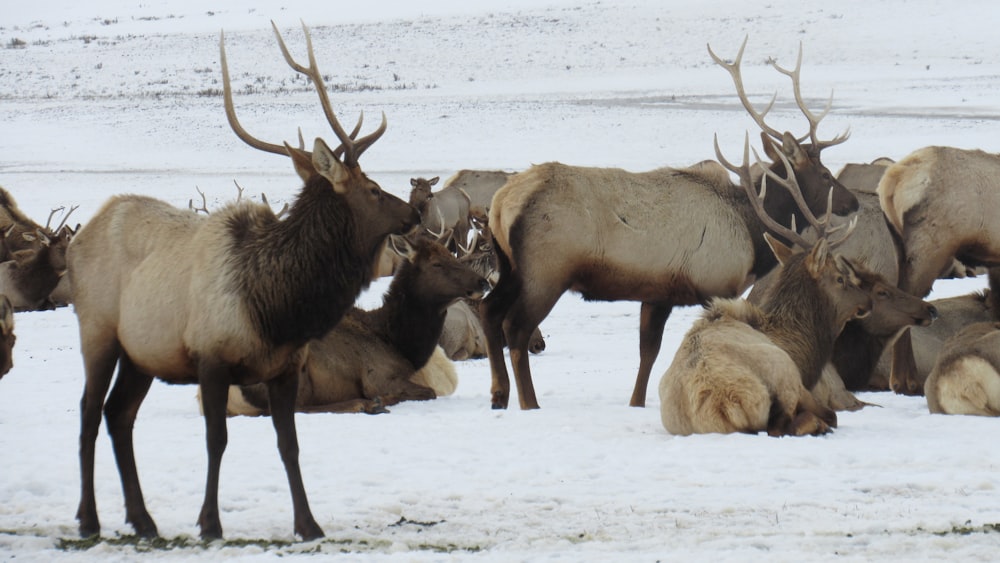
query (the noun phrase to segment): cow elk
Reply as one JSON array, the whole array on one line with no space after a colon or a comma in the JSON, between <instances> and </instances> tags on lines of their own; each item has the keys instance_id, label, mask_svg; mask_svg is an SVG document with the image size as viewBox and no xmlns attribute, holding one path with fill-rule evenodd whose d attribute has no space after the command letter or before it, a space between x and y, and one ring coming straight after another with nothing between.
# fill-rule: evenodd
<instances>
[{"instance_id":1,"label":"cow elk","mask_svg":"<svg viewBox=\"0 0 1000 563\"><path fill-rule=\"evenodd\" d=\"M144 196L126 195L111 198L72 240L68 254L86 378L82 402L80 450L82 493L77 515L83 537L100 533L94 490L95 444L103 408L122 481L127 520L141 537L157 536L157 529L144 504L134 460L132 429L137 412L155 376L171 383L199 383L207 432L208 470L205 498L198 521L202 538L222 537L218 503L219 470L227 439L226 404L230 384L266 383L280 453L292 494L295 533L308 540L324 535L310 512L300 470L294 418L295 395L308 341L325 335L340 319L369 281L375 253L387 235L407 231L420 221L417 212L405 202L383 191L362 172L357 160L386 130L385 116L376 131L358 139L346 133L335 117L316 63L308 30L303 24L309 59L309 68L294 62L272 21L277 41L289 66L312 79L324 111L341 144L335 151L317 138L312 152L258 140L245 131L235 116L223 37L219 41L226 115L237 137L257 149L290 157L304 185L283 221L268 207L250 202L235 203L206 217ZM105 399L117 363L118 375L106 403Z\"/></svg>"},{"instance_id":2,"label":"cow elk","mask_svg":"<svg viewBox=\"0 0 1000 563\"><path fill-rule=\"evenodd\" d=\"M15 311L28 311L52 309L55 305L50 297L66 274L67 266L66 250L73 234L71 230L61 227L55 240L50 239L41 228L33 234L24 233L19 237L36 246L19 250L13 253L10 260L0 263L0 292L8 297Z\"/></svg>"},{"instance_id":3,"label":"cow elk","mask_svg":"<svg viewBox=\"0 0 1000 563\"><path fill-rule=\"evenodd\" d=\"M409 400L428 400L453 391L458 379L450 361L442 355L438 343L448 306L459 298L479 299L488 287L485 279L463 265L440 244L424 239L410 243L403 237L393 237L393 244L404 258L403 264L394 276L380 308L370 311L354 308L328 333L310 344L304 372L300 379L295 409L300 412L382 412L386 406ZM230 414L263 414L267 408L267 390L263 384L237 388L241 401L230 401ZM238 409L239 402L248 404L250 408Z\"/></svg>"},{"instance_id":4,"label":"cow elk","mask_svg":"<svg viewBox=\"0 0 1000 563\"><path fill-rule=\"evenodd\" d=\"M925 389L928 406L931 413L989 416L1000 416L1000 322L983 322L969 325L945 343L943 350L926 381Z\"/></svg>"},{"instance_id":5,"label":"cow elk","mask_svg":"<svg viewBox=\"0 0 1000 563\"><path fill-rule=\"evenodd\" d=\"M759 307L742 299L714 298L686 335L659 385L662 424L671 434L757 432L766 430L772 436L822 434L836 426L836 413L818 403L810 392L830 357L836 337L847 321L868 315L872 301L849 261L834 253L835 246L851 233L850 226L838 241L829 237L842 226L831 228L829 210L823 222L807 215L820 237L813 244L766 216L751 180L747 148L739 175L748 195L769 230L780 234L805 251L795 252L768 233L763 233L781 265L771 292ZM769 170L765 175L794 191L798 189L793 181L782 182ZM721 162L731 169L735 169L719 155Z\"/></svg>"},{"instance_id":6,"label":"cow elk","mask_svg":"<svg viewBox=\"0 0 1000 563\"><path fill-rule=\"evenodd\" d=\"M968 267L989 267L990 299L1000 300L1000 224L995 219L1000 206L1000 191L997 179L1000 174L1000 156L979 151L937 146L931 146L916 150L888 168L878 186L880 203L895 232L900 238L904 253L901 257L899 287L912 294L922 297L929 293L935 280L945 275L954 268L956 259ZM921 394L922 388L914 365L912 341L908 332L904 332L894 345L890 386L896 393ZM994 303L994 315L1000 310Z\"/></svg>"},{"instance_id":7,"label":"cow elk","mask_svg":"<svg viewBox=\"0 0 1000 563\"><path fill-rule=\"evenodd\" d=\"M713 296L735 297L778 263L764 240L762 225L742 188L733 184L726 170L717 164L680 169L663 168L637 174L619 169L587 168L547 162L515 175L495 194L489 216L498 255L500 280L482 304L492 377L492 408L507 408L510 392L509 377L501 345L506 334L521 409L538 408L527 352L528 338L566 290L576 291L589 300L629 300L641 302L638 373L630 404L643 407L650 372L659 351L665 322L674 306L704 304ZM846 140L846 134L821 143L817 138L817 128L826 111L816 116L805 105L800 90L801 49L795 70L774 67L791 77L797 103L809 123L809 132L799 139L768 126L764 120L770 106L760 113L749 101L743 87L740 66L745 40L733 64L726 64L709 49L713 59L731 74L741 103L762 130L761 139L778 177L793 176L800 187L804 206L816 214L823 210L829 195L835 213L844 214L857 210L857 199L835 180L819 159L822 149ZM763 204L770 217L795 216L799 226L807 223L789 191L781 189L769 191Z\"/></svg>"}]
</instances>

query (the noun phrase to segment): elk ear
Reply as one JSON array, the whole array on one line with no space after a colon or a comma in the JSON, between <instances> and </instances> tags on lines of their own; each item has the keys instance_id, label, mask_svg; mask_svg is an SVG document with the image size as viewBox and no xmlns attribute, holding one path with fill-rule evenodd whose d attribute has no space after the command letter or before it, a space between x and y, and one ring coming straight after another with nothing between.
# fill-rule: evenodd
<instances>
[{"instance_id":1,"label":"elk ear","mask_svg":"<svg viewBox=\"0 0 1000 563\"><path fill-rule=\"evenodd\" d=\"M768 133L762 131L760 135L765 154L773 162L780 162L780 157L777 152L777 149L772 139Z\"/></svg>"},{"instance_id":2,"label":"elk ear","mask_svg":"<svg viewBox=\"0 0 1000 563\"><path fill-rule=\"evenodd\" d=\"M411 178L410 181L411 187L416 187L418 183L417 180L417 178Z\"/></svg>"},{"instance_id":3,"label":"elk ear","mask_svg":"<svg viewBox=\"0 0 1000 563\"><path fill-rule=\"evenodd\" d=\"M835 254L834 258L837 269L847 278L850 284L856 287L861 287L862 281L853 264L845 257L839 254Z\"/></svg>"},{"instance_id":4,"label":"elk ear","mask_svg":"<svg viewBox=\"0 0 1000 563\"><path fill-rule=\"evenodd\" d=\"M820 238L813 246L806 259L806 267L810 274L814 279L818 279L827 260L830 254L830 250L828 242L825 238Z\"/></svg>"},{"instance_id":5,"label":"elk ear","mask_svg":"<svg viewBox=\"0 0 1000 563\"><path fill-rule=\"evenodd\" d=\"M780 264L785 265L794 253L794 250L780 241L769 233L764 233L765 240Z\"/></svg>"},{"instance_id":6,"label":"elk ear","mask_svg":"<svg viewBox=\"0 0 1000 563\"><path fill-rule=\"evenodd\" d=\"M782 151L793 166L798 168L808 161L808 156L797 140L788 132L782 134Z\"/></svg>"},{"instance_id":7,"label":"elk ear","mask_svg":"<svg viewBox=\"0 0 1000 563\"><path fill-rule=\"evenodd\" d=\"M286 150L291 158L296 172L304 182L308 181L312 176L316 175L316 170L308 153L303 150L291 147L287 142L285 144Z\"/></svg>"},{"instance_id":8,"label":"elk ear","mask_svg":"<svg viewBox=\"0 0 1000 563\"><path fill-rule=\"evenodd\" d=\"M436 176L427 181L430 186L432 186L436 185L439 180L439 176Z\"/></svg>"},{"instance_id":9,"label":"elk ear","mask_svg":"<svg viewBox=\"0 0 1000 563\"><path fill-rule=\"evenodd\" d=\"M328 179L332 184L334 190L338 193L342 194L346 193L347 189L345 185L349 177L349 172L347 168L334 154L326 143L320 138L316 138L312 155L312 163L315 168L316 172Z\"/></svg>"}]
</instances>

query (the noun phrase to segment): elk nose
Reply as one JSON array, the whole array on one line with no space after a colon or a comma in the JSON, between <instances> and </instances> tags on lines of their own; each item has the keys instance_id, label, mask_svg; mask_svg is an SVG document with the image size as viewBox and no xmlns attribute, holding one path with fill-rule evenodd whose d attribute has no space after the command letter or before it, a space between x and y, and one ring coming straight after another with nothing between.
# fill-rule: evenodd
<instances>
[{"instance_id":1,"label":"elk nose","mask_svg":"<svg viewBox=\"0 0 1000 563\"><path fill-rule=\"evenodd\" d=\"M932 321L937 319L939 317L939 313L937 309L932 305L928 305L927 310L927 312L929 316Z\"/></svg>"}]
</instances>

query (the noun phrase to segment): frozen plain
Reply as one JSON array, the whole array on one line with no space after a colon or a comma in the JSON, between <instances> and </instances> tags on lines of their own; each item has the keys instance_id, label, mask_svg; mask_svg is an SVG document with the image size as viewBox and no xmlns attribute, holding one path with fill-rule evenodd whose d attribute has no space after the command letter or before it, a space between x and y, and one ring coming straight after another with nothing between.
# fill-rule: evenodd
<instances>
[{"instance_id":1,"label":"frozen plain","mask_svg":"<svg viewBox=\"0 0 1000 563\"><path fill-rule=\"evenodd\" d=\"M372 122L385 110L390 130L361 160L365 170L387 190L404 196L411 176L447 176L463 167L519 170L546 160L638 170L690 164L713 156L712 135L735 158L751 122L738 104L728 75L711 62L704 45L729 58L749 34L744 66L748 92L761 105L777 90L774 124L800 134L806 130L786 80L765 64L770 56L792 66L800 41L804 49L803 90L815 108L834 90L834 107L819 131L828 138L849 127L853 137L823 156L830 169L935 144L999 150L1000 39L992 28L1000 9L987 0L954 6L933 0L840 3L632 2L368 2L364 7L307 0L228 2L140 2L133 0L5 6L0 21L0 182L36 220L58 205L80 205L73 219L84 222L110 194L149 193L183 207L201 188L214 206L235 196L233 181L279 205L294 198L299 183L287 161L249 149L232 135L221 110L218 38L224 28L241 120L255 135L272 141L330 135L311 90L281 60L268 21L275 20L295 54L305 57L299 19L309 24L335 107L345 124L363 110ZM328 539L309 543L294 542L289 494L268 419L232 419L220 493L227 542L201 546L196 521L205 485L204 429L191 388L155 384L136 422L137 459L148 506L167 543L131 542L107 434L98 439L97 491L105 541L87 549L76 542L78 403L84 380L72 310L18 314L15 368L0 383L0 558L26 561L278 559L338 553L346 560L641 560L994 560L1000 548L1000 455L996 447L997 419L930 416L923 400L870 392L862 398L882 406L841 415L839 429L822 438L776 440L761 436L670 436L660 425L655 385L698 309L678 309L670 318L645 410L626 407L638 361L638 303L589 303L567 294L543 325L549 349L532 359L540 411L490 411L487 361L461 362L458 392L433 402L401 404L388 415L298 415L301 459L311 506ZM985 279L939 282L932 298L964 293L985 287ZM361 300L373 307L386 284L379 282Z\"/></svg>"}]
</instances>

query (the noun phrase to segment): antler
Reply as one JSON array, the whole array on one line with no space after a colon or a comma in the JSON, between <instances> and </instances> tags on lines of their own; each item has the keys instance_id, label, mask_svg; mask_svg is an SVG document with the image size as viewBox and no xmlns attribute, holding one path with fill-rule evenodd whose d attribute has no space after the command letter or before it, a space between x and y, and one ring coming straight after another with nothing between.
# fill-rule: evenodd
<instances>
[{"instance_id":1,"label":"antler","mask_svg":"<svg viewBox=\"0 0 1000 563\"><path fill-rule=\"evenodd\" d=\"M292 58L274 21L272 21L272 26L278 41L282 53L289 66L312 80L319 96L321 105L329 123L340 141L344 156L344 164L350 167L357 166L358 159L364 151L377 141L386 130L387 124L385 113L383 111L381 125L372 133L360 139L354 139L362 123L360 118L353 134L349 136L337 119L332 109L323 79L316 62L312 45L310 32L303 21L302 25L306 41L309 66L306 67L298 63Z\"/></svg>"},{"instance_id":2,"label":"antler","mask_svg":"<svg viewBox=\"0 0 1000 563\"><path fill-rule=\"evenodd\" d=\"M296 63L292 59L273 21L272 25L277 36L284 57L294 70L304 73L312 79L317 89L325 115L341 141L341 145L334 151L334 156L339 158L345 151L347 147L367 142L361 149L354 152L354 166L358 155L384 133L386 125L384 113L380 129L359 141L354 141L361 128L363 120L363 112L359 117L357 124L349 135L344 132L330 107L330 102L320 75L316 66L309 33L303 22L303 27L305 31L311 67L307 69ZM255 138L244 129L236 117L232 96L232 91L224 41L224 31L220 35L220 57L223 80L224 103L227 120L238 137L253 148L267 152L288 156L288 151L284 145L271 143ZM312 154L304 149L304 141L300 127L298 132L299 150L307 154ZM344 135L348 140L345 144Z\"/></svg>"},{"instance_id":3,"label":"antler","mask_svg":"<svg viewBox=\"0 0 1000 563\"><path fill-rule=\"evenodd\" d=\"M816 136L819 123L830 111L833 101L833 93L832 89L825 107L818 116L812 113L807 107L801 94L800 77L802 58L802 43L800 42L796 65L793 70L788 70L778 65L776 61L771 61L772 66L779 72L791 78L796 102L800 110L808 120L810 127L809 133L797 139L800 143L808 137L814 149L817 153L825 148L842 143L847 140L850 134L848 130L829 141L819 141Z\"/></svg>"},{"instance_id":4,"label":"antler","mask_svg":"<svg viewBox=\"0 0 1000 563\"><path fill-rule=\"evenodd\" d=\"M724 167L737 174L754 210L766 228L801 248L810 248L813 244L800 234L796 227L794 214L791 219L791 227L786 227L767 214L763 206L769 178L787 190L816 233L817 239L826 238L831 248L841 244L855 229L858 218L856 214L847 225L831 226L833 190L830 190L827 201L827 211L822 219L817 219L806 204L794 174L789 174L787 179L780 177L766 166L754 148L753 152L756 162L764 172L759 193L755 190L750 171L750 152L749 133L745 136L743 160L740 166L734 165L723 156L718 141L718 136L714 135L714 145L717 158ZM791 170L791 165L782 151L777 151L786 170ZM835 240L829 237L841 229L845 232Z\"/></svg>"},{"instance_id":5,"label":"antler","mask_svg":"<svg viewBox=\"0 0 1000 563\"><path fill-rule=\"evenodd\" d=\"M724 60L717 56L711 48L710 44L706 44L710 55L715 62L729 72L733 80L737 93L742 104L752 118L762 130L772 137L777 140L781 140L782 136L781 132L769 126L765 123L764 119L767 114L772 108L776 100L777 93L775 93L768 105L762 112L758 112L746 96L741 70L741 62L748 39L746 35L732 64L727 64Z\"/></svg>"}]
</instances>

